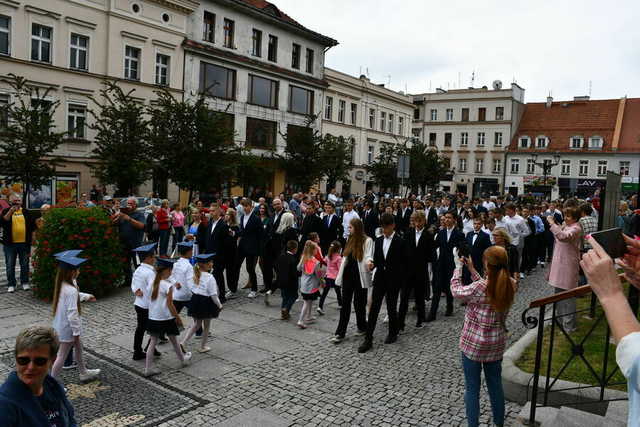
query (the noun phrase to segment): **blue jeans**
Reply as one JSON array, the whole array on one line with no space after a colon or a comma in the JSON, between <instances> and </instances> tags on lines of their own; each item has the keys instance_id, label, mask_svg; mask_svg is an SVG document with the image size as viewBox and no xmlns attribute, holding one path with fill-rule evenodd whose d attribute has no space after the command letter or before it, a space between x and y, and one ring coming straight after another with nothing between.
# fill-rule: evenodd
<instances>
[{"instance_id":1,"label":"blue jeans","mask_svg":"<svg viewBox=\"0 0 640 427\"><path fill-rule=\"evenodd\" d=\"M159 254L162 255L168 255L168 248L170 233L170 229L166 229L168 230L160 230L159 233Z\"/></svg>"},{"instance_id":2,"label":"blue jeans","mask_svg":"<svg viewBox=\"0 0 640 427\"><path fill-rule=\"evenodd\" d=\"M296 290L283 288L281 291L282 301L281 308L290 311L295 302L298 297L297 288Z\"/></svg>"},{"instance_id":3,"label":"blue jeans","mask_svg":"<svg viewBox=\"0 0 640 427\"><path fill-rule=\"evenodd\" d=\"M9 243L4 245L4 250L6 267L7 271L8 287L15 287L16 283L15 270L17 257L19 258L20 266L20 281L22 285L29 284L29 262L30 246L26 243Z\"/></svg>"},{"instance_id":4,"label":"blue jeans","mask_svg":"<svg viewBox=\"0 0 640 427\"><path fill-rule=\"evenodd\" d=\"M466 385L464 399L465 399L466 413L469 427L475 427L479 425L481 375L481 371L484 371L486 384L489 394L493 417L494 424L500 426L504 425L505 402L501 378L501 364L502 360L491 362L478 362L471 360L462 353L462 364L464 372Z\"/></svg>"}]
</instances>

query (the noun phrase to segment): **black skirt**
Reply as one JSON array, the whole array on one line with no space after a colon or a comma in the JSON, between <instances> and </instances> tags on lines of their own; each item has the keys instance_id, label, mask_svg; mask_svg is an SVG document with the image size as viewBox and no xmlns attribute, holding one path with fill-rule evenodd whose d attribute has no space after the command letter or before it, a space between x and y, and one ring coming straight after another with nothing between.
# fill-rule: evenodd
<instances>
[{"instance_id":1,"label":"black skirt","mask_svg":"<svg viewBox=\"0 0 640 427\"><path fill-rule=\"evenodd\" d=\"M191 300L188 312L188 315L196 319L206 319L217 318L219 314L219 309L210 296L205 296L197 294L193 294Z\"/></svg>"},{"instance_id":2,"label":"black skirt","mask_svg":"<svg viewBox=\"0 0 640 427\"><path fill-rule=\"evenodd\" d=\"M302 299L306 301L313 301L317 299L319 295L319 292L307 293L303 293L301 292Z\"/></svg>"},{"instance_id":3,"label":"black skirt","mask_svg":"<svg viewBox=\"0 0 640 427\"><path fill-rule=\"evenodd\" d=\"M146 322L146 329L149 334L153 336L162 336L166 335L173 336L178 336L180 333L175 319L164 320L162 321L148 319Z\"/></svg>"}]
</instances>

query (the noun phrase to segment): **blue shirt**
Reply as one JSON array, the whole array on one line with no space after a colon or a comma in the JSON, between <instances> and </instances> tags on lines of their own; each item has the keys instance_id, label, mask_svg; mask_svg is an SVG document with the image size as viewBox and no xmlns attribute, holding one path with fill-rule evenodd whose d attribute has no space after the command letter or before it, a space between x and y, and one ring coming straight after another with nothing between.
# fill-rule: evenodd
<instances>
[{"instance_id":1,"label":"blue shirt","mask_svg":"<svg viewBox=\"0 0 640 427\"><path fill-rule=\"evenodd\" d=\"M542 233L545 231L544 226L542 219L538 216L536 215L532 215L531 217L535 225L535 230L536 234L538 233Z\"/></svg>"}]
</instances>

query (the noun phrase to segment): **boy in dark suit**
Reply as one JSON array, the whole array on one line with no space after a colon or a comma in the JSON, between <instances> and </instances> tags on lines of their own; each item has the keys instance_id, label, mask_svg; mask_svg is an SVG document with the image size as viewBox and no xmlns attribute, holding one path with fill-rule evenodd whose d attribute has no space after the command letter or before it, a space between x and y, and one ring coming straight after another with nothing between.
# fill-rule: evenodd
<instances>
[{"instance_id":1,"label":"boy in dark suit","mask_svg":"<svg viewBox=\"0 0 640 427\"><path fill-rule=\"evenodd\" d=\"M224 257L225 252L224 248L229 232L229 228L222 218L223 212L216 202L210 206L210 220L206 230L206 234L204 237L204 247L200 248L200 253L214 254L213 261L213 275L219 289L219 296L222 303L226 301L225 293L226 294L225 288L224 271L226 263Z\"/></svg>"},{"instance_id":2,"label":"boy in dark suit","mask_svg":"<svg viewBox=\"0 0 640 427\"><path fill-rule=\"evenodd\" d=\"M489 234L482 231L482 221L478 218L474 220L473 225L474 231L467 233L466 239L468 247L470 248L470 255L472 259L474 267L481 277L484 275L484 270L483 256L486 249L492 246ZM466 266L463 269L463 282L465 285L471 283L471 276Z\"/></svg>"},{"instance_id":3,"label":"boy in dark suit","mask_svg":"<svg viewBox=\"0 0 640 427\"><path fill-rule=\"evenodd\" d=\"M377 210L373 208L373 202L369 200L366 200L364 208L360 216L363 222L365 234L372 239L376 239L375 232L378 227L379 227L378 214Z\"/></svg>"},{"instance_id":4,"label":"boy in dark suit","mask_svg":"<svg viewBox=\"0 0 640 427\"><path fill-rule=\"evenodd\" d=\"M384 344L394 343L397 339L398 331L397 306L398 293L404 281L405 267L405 254L403 241L395 232L394 215L385 212L381 217L380 224L384 234L375 240L373 263L368 266L371 270L375 269L373 280L372 301L367 322L367 329L364 341L358 349L358 353L363 353L372 348L372 342L378 316L383 299L386 298L386 304L389 321L388 325L389 331Z\"/></svg>"},{"instance_id":5,"label":"boy in dark suit","mask_svg":"<svg viewBox=\"0 0 640 427\"><path fill-rule=\"evenodd\" d=\"M327 254L330 243L341 238L342 237L341 228L341 220L335 213L335 205L330 201L326 201L324 205L324 216L321 220L320 244L323 254Z\"/></svg>"},{"instance_id":6,"label":"boy in dark suit","mask_svg":"<svg viewBox=\"0 0 640 427\"><path fill-rule=\"evenodd\" d=\"M240 221L240 225L238 247L238 258L236 266L238 272L242 263L246 260L246 270L249 276L251 287L251 291L247 296L254 299L257 295L257 278L255 269L260 251L260 246L262 238L263 226L259 218L254 214L251 201L247 199L243 199L241 203L244 213ZM235 297L236 289L231 289L230 283L230 290Z\"/></svg>"},{"instance_id":7,"label":"boy in dark suit","mask_svg":"<svg viewBox=\"0 0 640 427\"><path fill-rule=\"evenodd\" d=\"M286 245L286 251L281 254L276 261L277 285L281 290L282 301L281 310L281 320L288 320L290 317L290 311L298 296L298 282L297 259L296 255L298 246L296 240L289 240Z\"/></svg>"},{"instance_id":8,"label":"boy in dark suit","mask_svg":"<svg viewBox=\"0 0 640 427\"><path fill-rule=\"evenodd\" d=\"M410 224L411 215L413 211L409 206L408 199L402 199L400 203L401 206L397 213L396 218L396 231L403 236L408 232Z\"/></svg>"}]
</instances>

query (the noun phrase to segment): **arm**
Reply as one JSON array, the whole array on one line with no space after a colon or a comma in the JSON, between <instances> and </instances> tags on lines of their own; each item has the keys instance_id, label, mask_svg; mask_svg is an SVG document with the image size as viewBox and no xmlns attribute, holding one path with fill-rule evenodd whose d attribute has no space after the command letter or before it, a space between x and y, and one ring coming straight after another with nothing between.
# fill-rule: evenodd
<instances>
[{"instance_id":1,"label":"arm","mask_svg":"<svg viewBox=\"0 0 640 427\"><path fill-rule=\"evenodd\" d=\"M144 222L142 222L132 218L131 216L124 214L120 214L119 217L120 220L126 221L130 222L133 227L137 229L143 229L145 226Z\"/></svg>"},{"instance_id":2,"label":"arm","mask_svg":"<svg viewBox=\"0 0 640 427\"><path fill-rule=\"evenodd\" d=\"M475 270L471 271L472 284L464 286L461 279L462 273L462 268L458 268L455 270L450 284L453 297L460 299L463 301L469 301L478 296L478 288L484 287L485 283Z\"/></svg>"},{"instance_id":3,"label":"arm","mask_svg":"<svg viewBox=\"0 0 640 427\"><path fill-rule=\"evenodd\" d=\"M553 234L558 241L564 241L562 242L573 240L580 237L581 232L579 228L575 227L566 227L563 229L555 223L551 225L550 229Z\"/></svg>"},{"instance_id":4,"label":"arm","mask_svg":"<svg viewBox=\"0 0 640 427\"><path fill-rule=\"evenodd\" d=\"M170 287L167 293L166 305L170 312L172 316L176 319L176 324L177 322L178 326L182 326L183 325L182 320L179 315L173 303L173 299L172 297L173 293L173 289L174 288Z\"/></svg>"},{"instance_id":5,"label":"arm","mask_svg":"<svg viewBox=\"0 0 640 427\"><path fill-rule=\"evenodd\" d=\"M531 233L530 227L528 225L525 219L521 222L519 222L518 226L520 230L519 230L522 237L526 237L530 235Z\"/></svg>"},{"instance_id":6,"label":"arm","mask_svg":"<svg viewBox=\"0 0 640 427\"><path fill-rule=\"evenodd\" d=\"M85 302L87 301L92 302L96 301L96 299L94 295L88 293L80 292L79 293L80 302Z\"/></svg>"},{"instance_id":7,"label":"arm","mask_svg":"<svg viewBox=\"0 0 640 427\"><path fill-rule=\"evenodd\" d=\"M78 303L76 291L68 294L65 298L65 302L67 306L67 319L72 330L73 336L76 337L81 335L82 325L80 315L78 309Z\"/></svg>"}]
</instances>

